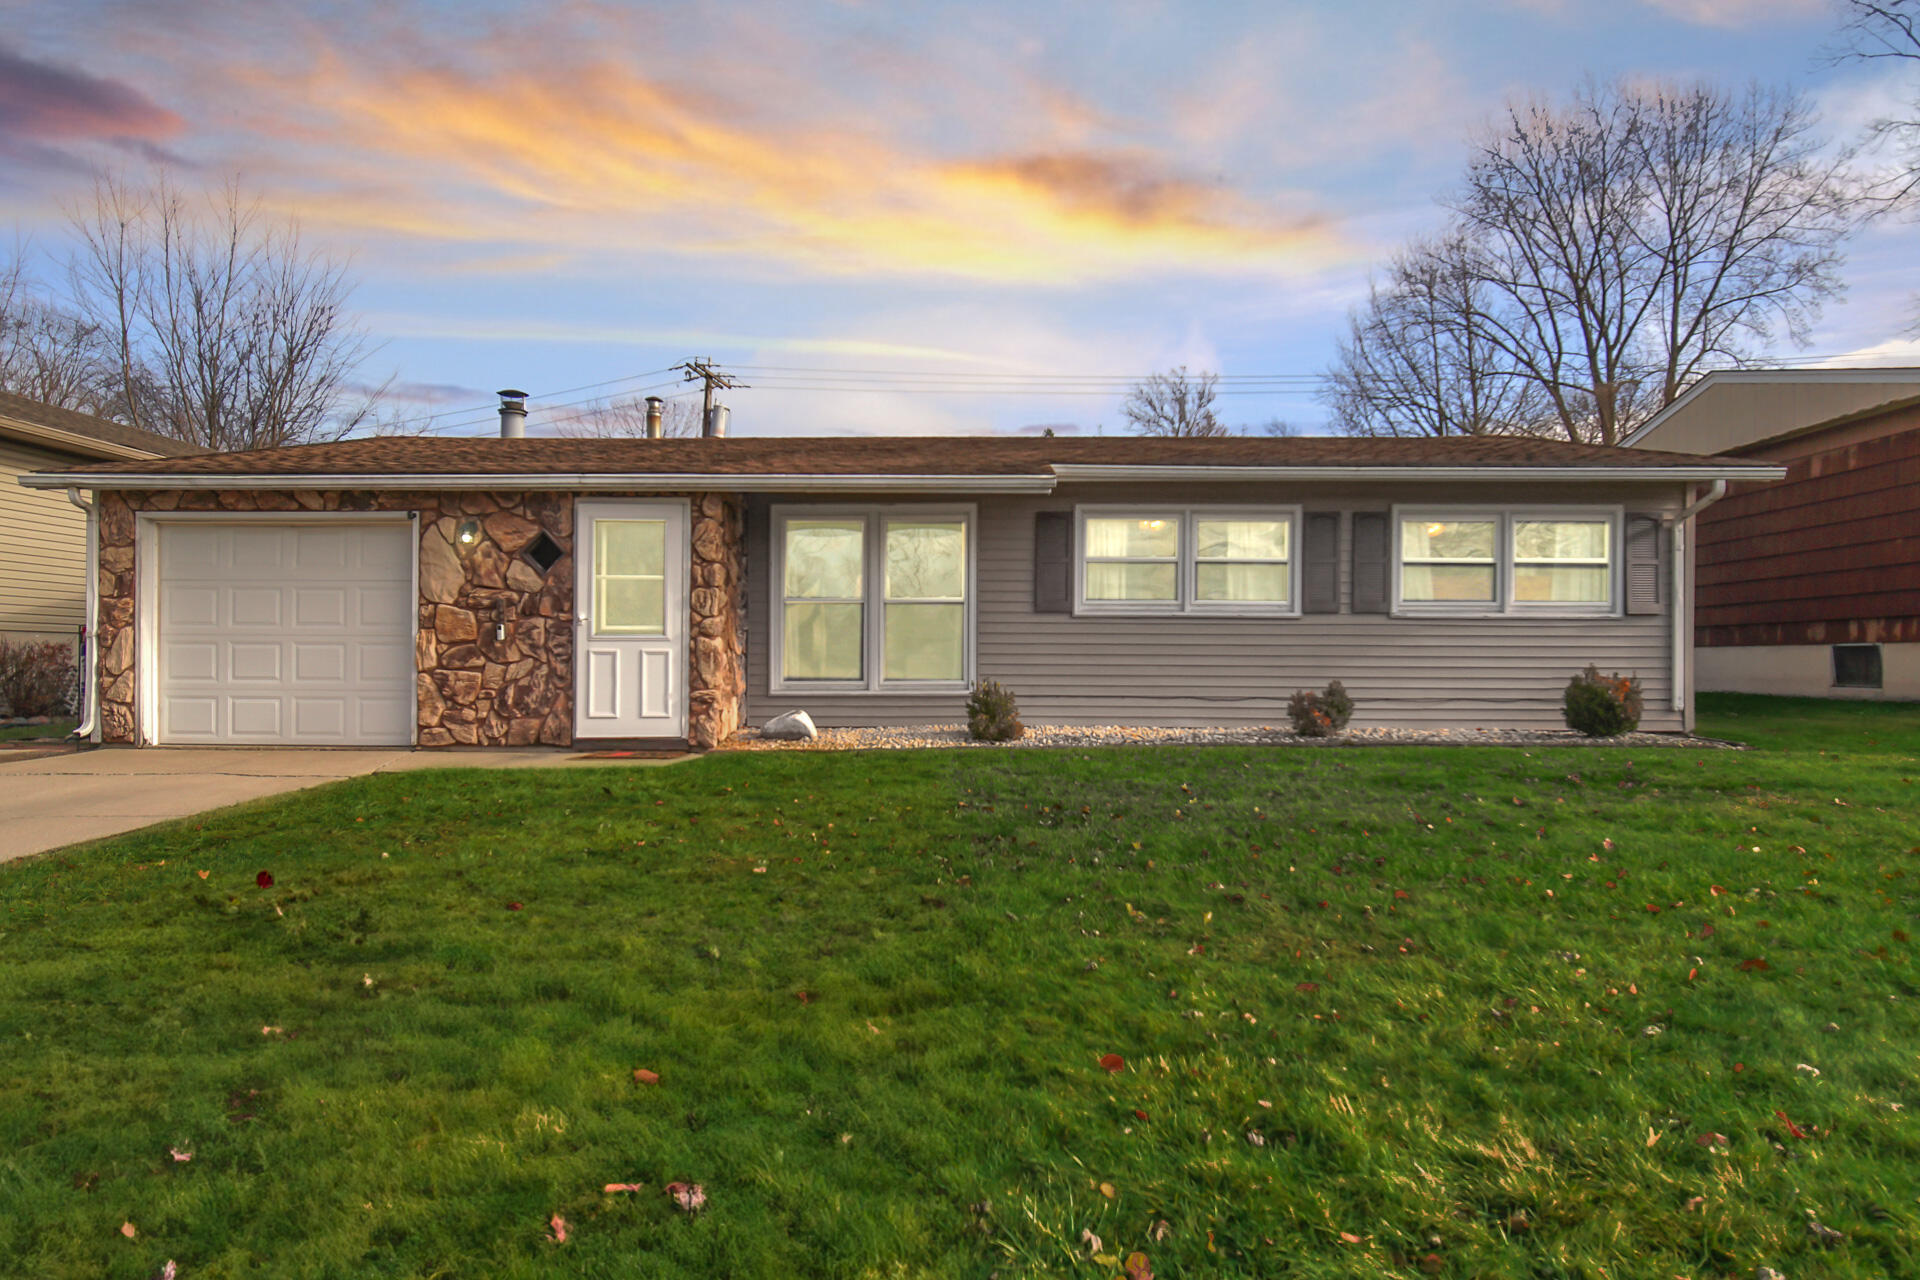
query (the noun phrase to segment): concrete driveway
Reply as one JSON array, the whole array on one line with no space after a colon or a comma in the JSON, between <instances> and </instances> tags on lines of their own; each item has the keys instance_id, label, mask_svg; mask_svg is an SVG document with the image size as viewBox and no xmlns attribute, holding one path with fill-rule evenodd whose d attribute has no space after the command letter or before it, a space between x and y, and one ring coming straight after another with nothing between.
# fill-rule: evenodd
<instances>
[{"instance_id":1,"label":"concrete driveway","mask_svg":"<svg viewBox=\"0 0 1920 1280\"><path fill-rule=\"evenodd\" d=\"M562 749L411 750L393 749L106 748L0 762L0 862L217 808L367 774L440 768L515 768L657 762L591 760Z\"/></svg>"}]
</instances>

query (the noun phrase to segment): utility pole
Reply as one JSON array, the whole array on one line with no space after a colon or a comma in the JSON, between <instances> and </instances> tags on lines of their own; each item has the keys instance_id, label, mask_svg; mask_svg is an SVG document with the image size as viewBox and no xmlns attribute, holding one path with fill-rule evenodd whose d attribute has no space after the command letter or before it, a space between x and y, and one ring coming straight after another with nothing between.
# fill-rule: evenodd
<instances>
[{"instance_id":1,"label":"utility pole","mask_svg":"<svg viewBox=\"0 0 1920 1280\"><path fill-rule=\"evenodd\" d=\"M748 386L715 368L712 359L708 357L703 359L691 359L674 367L684 372L684 381L700 381L704 383L701 431L703 436L713 435L714 392L716 388L731 389Z\"/></svg>"}]
</instances>

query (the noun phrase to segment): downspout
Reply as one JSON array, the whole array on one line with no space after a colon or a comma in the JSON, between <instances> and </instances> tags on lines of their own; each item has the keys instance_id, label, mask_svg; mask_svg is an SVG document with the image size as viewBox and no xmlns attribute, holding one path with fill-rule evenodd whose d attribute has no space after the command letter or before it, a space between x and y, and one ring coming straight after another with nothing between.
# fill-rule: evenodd
<instances>
[{"instance_id":1,"label":"downspout","mask_svg":"<svg viewBox=\"0 0 1920 1280\"><path fill-rule=\"evenodd\" d=\"M1689 504L1673 517L1672 580L1673 621L1672 652L1672 710L1683 713L1687 710L1688 666L1692 644L1692 600L1686 593L1687 531L1694 517L1726 495L1728 484L1726 478L1712 481L1707 493Z\"/></svg>"},{"instance_id":2,"label":"downspout","mask_svg":"<svg viewBox=\"0 0 1920 1280\"><path fill-rule=\"evenodd\" d=\"M85 666L82 675L84 714L71 736L96 741L98 733L98 667L97 636L99 555L98 510L93 502L83 499L77 486L66 489L68 500L86 514Z\"/></svg>"}]
</instances>

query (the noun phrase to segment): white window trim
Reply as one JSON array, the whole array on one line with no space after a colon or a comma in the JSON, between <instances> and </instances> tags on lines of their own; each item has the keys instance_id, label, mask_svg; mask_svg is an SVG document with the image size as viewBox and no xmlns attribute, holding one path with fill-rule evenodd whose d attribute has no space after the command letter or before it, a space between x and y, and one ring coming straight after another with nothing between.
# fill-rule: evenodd
<instances>
[{"instance_id":1,"label":"white window trim","mask_svg":"<svg viewBox=\"0 0 1920 1280\"><path fill-rule=\"evenodd\" d=\"M1126 504L1088 504L1075 507L1073 577L1073 612L1075 616L1165 617L1170 616L1294 618L1301 617L1303 509L1297 505L1254 505L1158 504L1147 502ZM1110 518L1118 516L1171 517L1179 519L1176 565L1176 598L1172 601L1089 601L1086 596L1087 540L1085 526L1088 518ZM1197 601L1196 592L1198 558L1195 531L1197 520L1284 520L1288 522L1288 600L1284 605ZM1164 558L1134 558L1138 563L1165 563ZM1100 557L1100 562L1117 562L1126 558Z\"/></svg>"},{"instance_id":2,"label":"white window trim","mask_svg":"<svg viewBox=\"0 0 1920 1280\"><path fill-rule=\"evenodd\" d=\"M850 505L783 504L770 507L769 658L769 693L799 694L964 693L971 690L976 670L978 518L974 504L872 504ZM886 519L904 519L964 522L966 549L963 613L962 678L958 680L886 680L884 674L885 553L883 531ZM785 553L787 522L792 519L860 519L866 522L863 571L863 681L789 679L784 676Z\"/></svg>"},{"instance_id":3,"label":"white window trim","mask_svg":"<svg viewBox=\"0 0 1920 1280\"><path fill-rule=\"evenodd\" d=\"M1615 618L1624 616L1624 507L1619 505L1549 506L1441 506L1392 506L1389 514L1393 617L1506 618ZM1515 562L1514 543L1516 524L1530 521L1603 521L1609 525L1609 601L1605 604L1516 601L1513 596ZM1496 524L1495 597L1493 603L1405 601L1402 592L1402 523L1409 520L1462 521L1491 521Z\"/></svg>"}]
</instances>

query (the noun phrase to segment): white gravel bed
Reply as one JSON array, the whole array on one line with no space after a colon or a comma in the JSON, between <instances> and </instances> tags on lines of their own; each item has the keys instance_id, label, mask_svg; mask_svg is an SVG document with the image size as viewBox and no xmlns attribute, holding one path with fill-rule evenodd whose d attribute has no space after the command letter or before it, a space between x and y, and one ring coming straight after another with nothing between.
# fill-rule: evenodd
<instances>
[{"instance_id":1,"label":"white gravel bed","mask_svg":"<svg viewBox=\"0 0 1920 1280\"><path fill-rule=\"evenodd\" d=\"M756 729L746 729L727 742L723 750L890 750L920 748L1025 748L1148 745L1235 745L1333 748L1388 745L1485 746L1686 747L1712 749L1739 749L1739 744L1681 734L1634 732L1610 739L1595 739L1567 730L1356 728L1337 738L1309 738L1279 726L1227 727L1185 727L1028 725L1025 737L1010 743L977 742L969 737L964 724L932 724L885 728L825 728L813 740L776 740L760 738Z\"/></svg>"}]
</instances>

